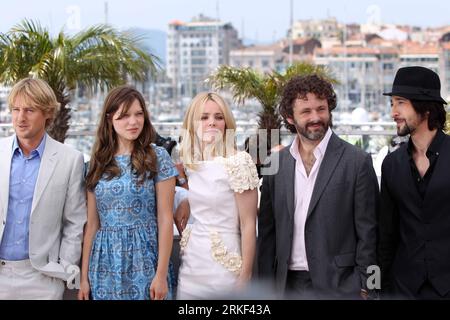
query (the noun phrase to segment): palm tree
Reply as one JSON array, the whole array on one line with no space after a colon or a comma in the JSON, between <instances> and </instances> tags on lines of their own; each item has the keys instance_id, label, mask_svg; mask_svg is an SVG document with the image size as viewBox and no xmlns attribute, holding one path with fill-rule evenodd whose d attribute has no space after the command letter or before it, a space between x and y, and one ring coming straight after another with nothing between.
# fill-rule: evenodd
<instances>
[{"instance_id":1,"label":"palm tree","mask_svg":"<svg viewBox=\"0 0 450 320\"><path fill-rule=\"evenodd\" d=\"M450 136L450 111L448 112L447 113L447 118L446 122L445 129L446 134L449 134Z\"/></svg>"},{"instance_id":2,"label":"palm tree","mask_svg":"<svg viewBox=\"0 0 450 320\"><path fill-rule=\"evenodd\" d=\"M262 108L258 115L259 118L258 123L259 129L277 129L281 128L282 121L277 109L284 86L293 77L302 75L317 74L336 84L337 82L331 75L327 68L304 62L291 65L283 74L275 71L269 74L261 74L250 68L239 68L223 65L218 68L206 81L210 83L215 90L220 90L227 89L231 91L234 101L239 105L244 104L246 99L254 98L261 104Z\"/></svg>"},{"instance_id":3,"label":"palm tree","mask_svg":"<svg viewBox=\"0 0 450 320\"><path fill-rule=\"evenodd\" d=\"M226 89L230 90L233 95L233 100L239 105L245 104L246 99L254 98L261 104L262 109L258 114L258 125L259 129L265 129L267 133L265 144L268 156L272 147L271 129L280 129L282 124L282 120L277 108L280 101L283 89L286 84L292 77L305 75L318 74L336 85L337 81L331 76L331 72L325 67L303 62L294 64L286 69L284 73L280 73L275 71L269 74L261 74L250 68L239 68L222 65L205 81L211 84L214 90L221 90ZM259 175L262 161L259 150L261 145L264 146L264 141L261 141L259 135L256 135L256 145L257 153L255 160ZM247 138L245 145L246 152L250 150L250 138Z\"/></svg>"},{"instance_id":4,"label":"palm tree","mask_svg":"<svg viewBox=\"0 0 450 320\"><path fill-rule=\"evenodd\" d=\"M128 76L139 81L144 80L149 72L155 74L160 59L145 51L140 45L141 38L135 35L118 31L108 25L99 25L88 28L72 36L66 34L62 31L55 37L51 37L48 30L44 28L37 22L25 20L4 34L0 33L0 83L12 84L21 79L27 77L40 78L48 82L54 91L58 101L61 105L54 122L48 133L58 141L64 142L69 125L70 113L71 109L67 106L71 100L71 96L78 84L90 88L110 88L126 82Z\"/></svg>"}]
</instances>

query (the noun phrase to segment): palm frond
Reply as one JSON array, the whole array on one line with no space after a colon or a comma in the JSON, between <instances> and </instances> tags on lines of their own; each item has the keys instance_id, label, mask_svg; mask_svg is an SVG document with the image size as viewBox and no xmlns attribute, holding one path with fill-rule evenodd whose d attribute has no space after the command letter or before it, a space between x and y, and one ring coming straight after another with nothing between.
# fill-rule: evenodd
<instances>
[{"instance_id":1,"label":"palm frond","mask_svg":"<svg viewBox=\"0 0 450 320\"><path fill-rule=\"evenodd\" d=\"M236 103L240 105L245 104L245 100L253 98L257 100L262 106L262 111L258 114L259 118L259 127L269 129L281 128L281 119L278 113L277 108L284 87L289 80L298 75L318 74L333 83L337 83L327 68L307 63L298 63L291 66L283 73L274 71L270 74L263 75L250 68L239 68L227 66L221 66L211 75L207 78L206 82L210 84L214 90L228 90L233 94L233 98Z\"/></svg>"},{"instance_id":2,"label":"palm frond","mask_svg":"<svg viewBox=\"0 0 450 320\"><path fill-rule=\"evenodd\" d=\"M221 65L212 75L206 79L206 82L211 84L214 89L217 90L229 89L233 94L233 99L239 104L244 104L246 99L252 98L259 94L256 92L261 89L262 77L250 68L236 68L224 65Z\"/></svg>"},{"instance_id":3,"label":"palm frond","mask_svg":"<svg viewBox=\"0 0 450 320\"><path fill-rule=\"evenodd\" d=\"M128 77L138 80L145 80L149 74L154 74L158 71L160 64L159 58L144 49L141 43L142 37L128 33L120 32L109 26L103 25L97 25L70 36L61 31L56 37L52 38L47 29L41 26L39 22L31 20L24 20L5 34L0 33L0 82L11 84L22 78L30 76L41 78L47 81L53 89L62 107L55 124L61 128L62 132L57 134L58 138L64 140L68 120L70 116L70 110L65 107L70 100L70 93L79 84L83 84L88 87L103 86L110 87L120 84L125 83Z\"/></svg>"},{"instance_id":4,"label":"palm frond","mask_svg":"<svg viewBox=\"0 0 450 320\"><path fill-rule=\"evenodd\" d=\"M140 38L123 33L118 32L107 26L98 25L90 28L75 35L72 42L73 48L73 57L72 61L76 62L82 70L89 70L98 75L94 80L90 74L82 73L77 73L77 80L85 84L92 85L93 81L112 86L122 83L127 79L123 76L127 74L137 80L144 80L148 73L154 74L158 71L161 60L152 54L145 51L141 47L138 42Z\"/></svg>"},{"instance_id":5,"label":"palm frond","mask_svg":"<svg viewBox=\"0 0 450 320\"><path fill-rule=\"evenodd\" d=\"M445 130L446 134L449 134L450 136L450 111L448 112L447 113L446 121Z\"/></svg>"}]
</instances>

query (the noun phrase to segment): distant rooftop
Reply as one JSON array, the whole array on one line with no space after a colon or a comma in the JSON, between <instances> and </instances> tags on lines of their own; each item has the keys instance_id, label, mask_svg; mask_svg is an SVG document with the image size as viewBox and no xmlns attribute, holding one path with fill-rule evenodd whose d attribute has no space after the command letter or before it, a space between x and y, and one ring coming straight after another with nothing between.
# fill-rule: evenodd
<instances>
[{"instance_id":1,"label":"distant rooftop","mask_svg":"<svg viewBox=\"0 0 450 320\"><path fill-rule=\"evenodd\" d=\"M409 54L439 54L440 50L439 46L436 44L422 44L414 42L405 42L400 51L400 54L404 54L402 55Z\"/></svg>"},{"instance_id":2,"label":"distant rooftop","mask_svg":"<svg viewBox=\"0 0 450 320\"><path fill-rule=\"evenodd\" d=\"M215 26L219 25L221 26L227 24L223 22L206 16L202 14L199 14L199 15L192 18L190 22L184 22L180 20L172 20L169 24L169 25L182 26L188 26L192 27L199 26Z\"/></svg>"},{"instance_id":3,"label":"distant rooftop","mask_svg":"<svg viewBox=\"0 0 450 320\"><path fill-rule=\"evenodd\" d=\"M398 50L394 48L379 48L357 47L349 47L337 46L339 47L334 47L323 49L316 49L316 54L326 54L330 55L331 54L340 55L344 54L351 55L366 55L389 54L393 54L398 53Z\"/></svg>"}]
</instances>

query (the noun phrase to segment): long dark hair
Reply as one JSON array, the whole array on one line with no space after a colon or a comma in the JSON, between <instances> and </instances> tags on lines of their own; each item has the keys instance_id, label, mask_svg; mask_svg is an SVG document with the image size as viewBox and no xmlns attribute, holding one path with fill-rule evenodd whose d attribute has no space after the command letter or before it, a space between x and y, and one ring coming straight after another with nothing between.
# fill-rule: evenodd
<instances>
[{"instance_id":1,"label":"long dark hair","mask_svg":"<svg viewBox=\"0 0 450 320\"><path fill-rule=\"evenodd\" d=\"M430 131L436 129L441 130L445 127L446 117L446 112L444 106L442 102L432 101L425 101L411 100L411 103L415 111L423 117L425 117L428 112L428 127Z\"/></svg>"},{"instance_id":2,"label":"long dark hair","mask_svg":"<svg viewBox=\"0 0 450 320\"><path fill-rule=\"evenodd\" d=\"M132 171L139 179L138 183L142 183L147 179L152 179L157 172L157 161L156 154L151 144L155 140L156 132L150 121L149 114L146 108L144 99L140 92L130 86L121 86L113 89L109 92L105 100L98 128L90 162L89 171L86 178L86 185L88 190L93 191L98 182L103 176L108 180L120 175L121 171L116 162L114 157L118 148L118 139L112 123L113 116L123 104L123 107L119 119L127 113L134 101L138 101L144 113L144 124L142 132L134 142L133 149L131 155L131 162Z\"/></svg>"}]
</instances>

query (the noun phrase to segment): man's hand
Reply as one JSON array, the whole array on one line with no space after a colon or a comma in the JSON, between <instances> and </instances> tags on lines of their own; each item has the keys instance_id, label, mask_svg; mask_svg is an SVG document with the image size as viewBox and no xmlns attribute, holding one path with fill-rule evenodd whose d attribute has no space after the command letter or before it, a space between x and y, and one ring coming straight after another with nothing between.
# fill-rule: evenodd
<instances>
[{"instance_id":1,"label":"man's hand","mask_svg":"<svg viewBox=\"0 0 450 320\"><path fill-rule=\"evenodd\" d=\"M369 296L369 295L367 291L368 290L362 289L360 291L360 297L364 300L368 300Z\"/></svg>"},{"instance_id":2,"label":"man's hand","mask_svg":"<svg viewBox=\"0 0 450 320\"><path fill-rule=\"evenodd\" d=\"M378 291L374 290L371 290L369 291L365 289L361 289L360 293L360 297L364 300L379 300L379 295Z\"/></svg>"}]
</instances>

